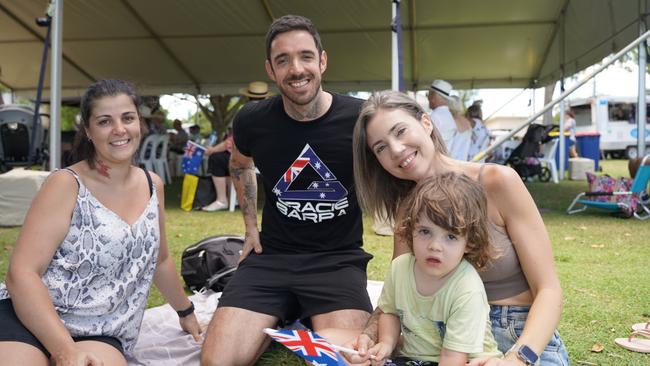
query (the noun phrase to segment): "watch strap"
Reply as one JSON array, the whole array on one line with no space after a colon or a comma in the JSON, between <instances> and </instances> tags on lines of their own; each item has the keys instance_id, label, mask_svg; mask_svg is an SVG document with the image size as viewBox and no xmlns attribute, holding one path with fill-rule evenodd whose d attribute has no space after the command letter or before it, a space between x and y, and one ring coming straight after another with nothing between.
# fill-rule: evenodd
<instances>
[{"instance_id":1,"label":"watch strap","mask_svg":"<svg viewBox=\"0 0 650 366\"><path fill-rule=\"evenodd\" d=\"M179 318L183 318L193 313L194 313L195 309L194 305L190 300L190 306L186 309L178 311L177 312Z\"/></svg>"},{"instance_id":2,"label":"watch strap","mask_svg":"<svg viewBox=\"0 0 650 366\"><path fill-rule=\"evenodd\" d=\"M513 353L519 360L523 362L527 365L535 365L538 359L539 359L539 355L528 346L524 344L523 345L519 345L515 343L505 354L506 355Z\"/></svg>"}]
</instances>

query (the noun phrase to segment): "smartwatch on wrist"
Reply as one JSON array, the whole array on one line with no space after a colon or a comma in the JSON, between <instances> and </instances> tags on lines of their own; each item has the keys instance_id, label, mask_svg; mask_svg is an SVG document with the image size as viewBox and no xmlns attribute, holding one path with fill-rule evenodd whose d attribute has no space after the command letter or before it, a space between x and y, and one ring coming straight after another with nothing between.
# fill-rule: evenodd
<instances>
[{"instance_id":1,"label":"smartwatch on wrist","mask_svg":"<svg viewBox=\"0 0 650 366\"><path fill-rule=\"evenodd\" d=\"M195 309L193 304L190 300L190 305L187 309L178 311L177 312L179 318L183 318L193 313Z\"/></svg>"},{"instance_id":2,"label":"smartwatch on wrist","mask_svg":"<svg viewBox=\"0 0 650 366\"><path fill-rule=\"evenodd\" d=\"M539 357L531 348L526 345L522 345L517 348L516 343L511 350L506 353L514 352L518 359L525 363L527 365L533 365L538 361ZM516 347L516 352L514 351Z\"/></svg>"}]
</instances>

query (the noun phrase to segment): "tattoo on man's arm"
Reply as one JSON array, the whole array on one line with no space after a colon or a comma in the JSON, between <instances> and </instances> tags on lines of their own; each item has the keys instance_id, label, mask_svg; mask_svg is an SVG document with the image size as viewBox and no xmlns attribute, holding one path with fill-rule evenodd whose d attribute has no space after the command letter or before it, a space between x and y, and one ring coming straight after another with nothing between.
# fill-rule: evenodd
<instances>
[{"instance_id":1,"label":"tattoo on man's arm","mask_svg":"<svg viewBox=\"0 0 650 366\"><path fill-rule=\"evenodd\" d=\"M241 178L242 174L244 174L247 170L251 170L251 168L244 168L236 167L231 164L230 167L230 171L231 179L233 179L239 181Z\"/></svg>"},{"instance_id":2,"label":"tattoo on man's arm","mask_svg":"<svg viewBox=\"0 0 650 366\"><path fill-rule=\"evenodd\" d=\"M236 167L231 164L230 168L231 178L236 183L235 187L241 187L241 194L240 207L244 216L256 221L257 209L257 184L255 172L253 167Z\"/></svg>"}]
</instances>

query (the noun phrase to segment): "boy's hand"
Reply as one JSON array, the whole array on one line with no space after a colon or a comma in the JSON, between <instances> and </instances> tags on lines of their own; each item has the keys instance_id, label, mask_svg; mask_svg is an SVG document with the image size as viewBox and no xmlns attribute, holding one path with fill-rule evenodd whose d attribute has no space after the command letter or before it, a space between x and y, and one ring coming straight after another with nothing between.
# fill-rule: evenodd
<instances>
[{"instance_id":1,"label":"boy's hand","mask_svg":"<svg viewBox=\"0 0 650 366\"><path fill-rule=\"evenodd\" d=\"M369 348L375 345L373 341L365 334L361 334L355 340L350 343L345 345L345 347L351 348L356 350L360 353L357 355L350 354L343 352L342 354L346 360L350 363L355 364L369 364L370 355L368 353Z\"/></svg>"},{"instance_id":2,"label":"boy's hand","mask_svg":"<svg viewBox=\"0 0 650 366\"><path fill-rule=\"evenodd\" d=\"M373 346L367 351L368 355L371 360L371 366L382 366L385 364L386 360L391 354L394 348L384 342L379 342Z\"/></svg>"}]
</instances>

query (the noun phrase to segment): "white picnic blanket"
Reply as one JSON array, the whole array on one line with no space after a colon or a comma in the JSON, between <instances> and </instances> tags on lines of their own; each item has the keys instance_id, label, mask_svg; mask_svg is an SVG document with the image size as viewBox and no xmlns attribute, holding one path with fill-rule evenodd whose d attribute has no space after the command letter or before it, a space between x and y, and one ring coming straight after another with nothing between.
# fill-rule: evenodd
<instances>
[{"instance_id":1,"label":"white picnic blanket","mask_svg":"<svg viewBox=\"0 0 650 366\"><path fill-rule=\"evenodd\" d=\"M145 311L140 333L133 357L128 359L128 366L152 365L161 366L174 366L181 365L188 366L199 365L201 344L194 341L191 335L184 333L179 326L177 315L168 303ZM190 297L195 306L198 320L201 325L207 327L216 308L221 293L208 292L201 294L195 294ZM384 282L377 281L368 281L367 291L375 308Z\"/></svg>"}]
</instances>

